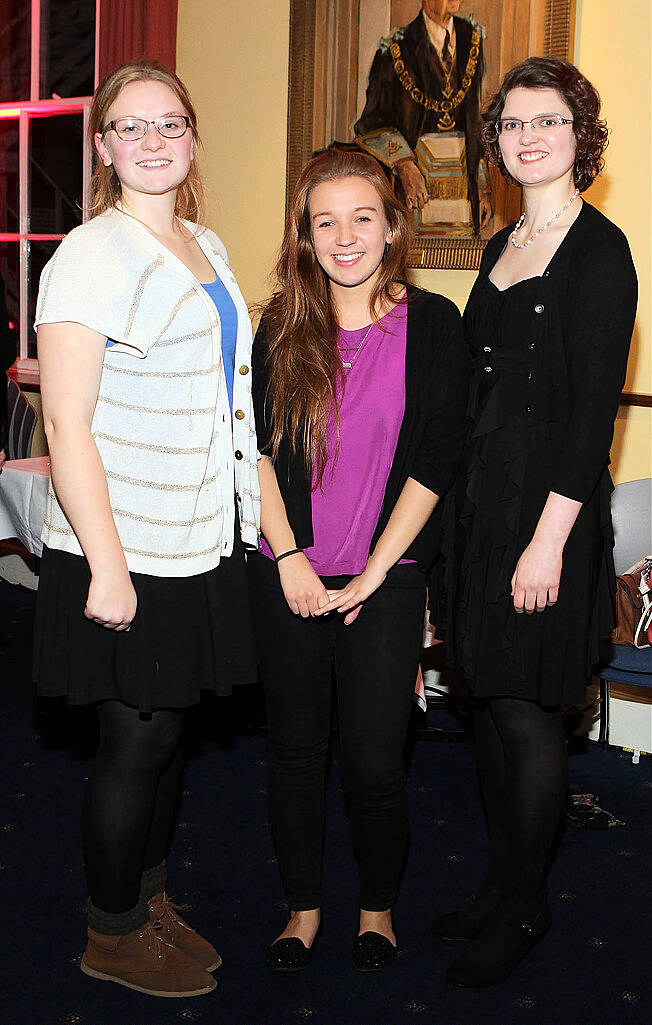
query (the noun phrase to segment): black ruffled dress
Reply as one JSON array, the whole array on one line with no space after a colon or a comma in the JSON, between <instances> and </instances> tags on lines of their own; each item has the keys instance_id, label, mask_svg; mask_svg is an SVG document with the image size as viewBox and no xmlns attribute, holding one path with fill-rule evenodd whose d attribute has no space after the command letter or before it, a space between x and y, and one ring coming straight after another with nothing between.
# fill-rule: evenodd
<instances>
[{"instance_id":1,"label":"black ruffled dress","mask_svg":"<svg viewBox=\"0 0 652 1025\"><path fill-rule=\"evenodd\" d=\"M612 625L611 597L615 582L609 498L612 488L607 461L619 395L622 387L636 304L636 280L626 241L617 228L586 204L542 277L525 280L501 292L487 277L507 242L508 228L490 241L465 312L465 325L473 363L469 408L471 426L457 483L445 504L444 554L435 579L437 630L445 640L448 660L468 682L476 697L513 696L536 701L545 706L582 702L591 666L597 659L600 635ZM516 614L511 596L511 579L520 556L530 542L550 490L582 502L582 508L565 546L558 603L539 614ZM585 245L597 229L598 239L607 242L606 256L585 269L580 264L592 255ZM600 297L600 284L610 265L612 280ZM588 280L590 296L580 293Z\"/></svg>"}]
</instances>

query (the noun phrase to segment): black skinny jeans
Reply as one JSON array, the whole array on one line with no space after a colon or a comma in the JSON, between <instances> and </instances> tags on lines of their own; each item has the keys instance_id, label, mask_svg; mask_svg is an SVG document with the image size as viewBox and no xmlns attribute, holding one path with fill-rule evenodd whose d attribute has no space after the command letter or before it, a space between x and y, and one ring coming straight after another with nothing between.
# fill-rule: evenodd
<instances>
[{"instance_id":1,"label":"black skinny jeans","mask_svg":"<svg viewBox=\"0 0 652 1025\"><path fill-rule=\"evenodd\" d=\"M404 767L404 747L420 653L425 599L424 577L414 564L392 567L383 586L369 598L355 622L347 627L339 613L316 619L302 619L291 612L283 595L276 564L256 552L248 557L251 595L269 727L270 807L273 834L288 902L293 910L320 908L324 807L324 780L330 728L331 666L335 660L343 786L348 800L354 847L360 874L360 908L374 912L389 909L395 900L407 852L409 826ZM343 587L350 577L322 577L327 587Z\"/></svg>"}]
</instances>

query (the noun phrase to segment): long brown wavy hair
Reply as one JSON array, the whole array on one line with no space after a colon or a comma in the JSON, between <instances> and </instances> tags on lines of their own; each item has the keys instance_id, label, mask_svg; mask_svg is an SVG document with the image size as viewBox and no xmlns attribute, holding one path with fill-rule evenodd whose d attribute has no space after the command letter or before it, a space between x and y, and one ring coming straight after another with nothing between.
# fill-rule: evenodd
<instances>
[{"instance_id":1,"label":"long brown wavy hair","mask_svg":"<svg viewBox=\"0 0 652 1025\"><path fill-rule=\"evenodd\" d=\"M176 216L203 224L205 208L204 190L197 162L197 150L201 144L197 128L197 116L187 89L177 75L156 60L143 60L138 62L123 64L107 75L96 90L89 115L88 134L95 162L91 183L92 189L91 215L96 216L115 206L121 197L121 184L113 166L106 167L98 157L94 140L95 134L102 131L108 111L124 87L134 82L145 81L158 81L169 87L176 95L190 120L190 126L195 142L195 154L191 162L188 176L178 189L175 210Z\"/></svg>"},{"instance_id":2,"label":"long brown wavy hair","mask_svg":"<svg viewBox=\"0 0 652 1025\"><path fill-rule=\"evenodd\" d=\"M332 411L337 419L337 386L344 383L337 345L339 328L327 276L315 257L312 237L309 201L313 188L324 182L352 176L364 178L378 193L392 236L392 244L386 246L379 276L370 298L370 316L375 324L386 305L397 302L396 283L405 281L407 274L407 258L412 232L411 216L394 194L381 165L373 158L360 152L332 147L317 154L304 167L293 192L276 269L278 287L264 311L264 323L267 348L265 357L270 379L266 397L271 425L269 456L276 459L283 438L287 437L294 453L301 453L308 473L314 473L317 484L321 483L328 455L327 440L327 417Z\"/></svg>"}]
</instances>

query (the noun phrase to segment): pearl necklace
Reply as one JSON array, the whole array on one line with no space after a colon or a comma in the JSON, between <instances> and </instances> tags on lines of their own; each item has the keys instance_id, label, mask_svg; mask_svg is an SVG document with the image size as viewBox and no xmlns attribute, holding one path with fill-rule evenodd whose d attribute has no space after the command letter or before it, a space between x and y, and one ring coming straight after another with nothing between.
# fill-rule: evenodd
<instances>
[{"instance_id":1,"label":"pearl necklace","mask_svg":"<svg viewBox=\"0 0 652 1025\"><path fill-rule=\"evenodd\" d=\"M359 344L349 362L341 359L343 351L350 351L350 349L346 349L344 350L338 346L338 350L340 354L340 360L343 369L351 369L356 358L366 341L374 325L373 322L369 326L364 336Z\"/></svg>"},{"instance_id":2,"label":"pearl necklace","mask_svg":"<svg viewBox=\"0 0 652 1025\"><path fill-rule=\"evenodd\" d=\"M576 189L574 193L560 209L541 227L536 230L526 241L520 242L516 240L516 235L523 223L526 215L524 211L510 236L511 242L514 247L518 249L522 249L527 247L561 215L574 201L579 194L579 189Z\"/></svg>"}]
</instances>

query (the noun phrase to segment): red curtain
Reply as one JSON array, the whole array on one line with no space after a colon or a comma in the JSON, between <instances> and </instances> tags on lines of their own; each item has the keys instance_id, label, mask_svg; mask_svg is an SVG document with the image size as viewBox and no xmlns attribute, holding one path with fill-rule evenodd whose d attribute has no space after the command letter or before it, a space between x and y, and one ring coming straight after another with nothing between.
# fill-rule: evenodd
<instances>
[{"instance_id":1,"label":"red curtain","mask_svg":"<svg viewBox=\"0 0 652 1025\"><path fill-rule=\"evenodd\" d=\"M99 80L122 63L147 58L156 58L170 69L175 71L177 28L177 0L100 0L99 25Z\"/></svg>"}]
</instances>

